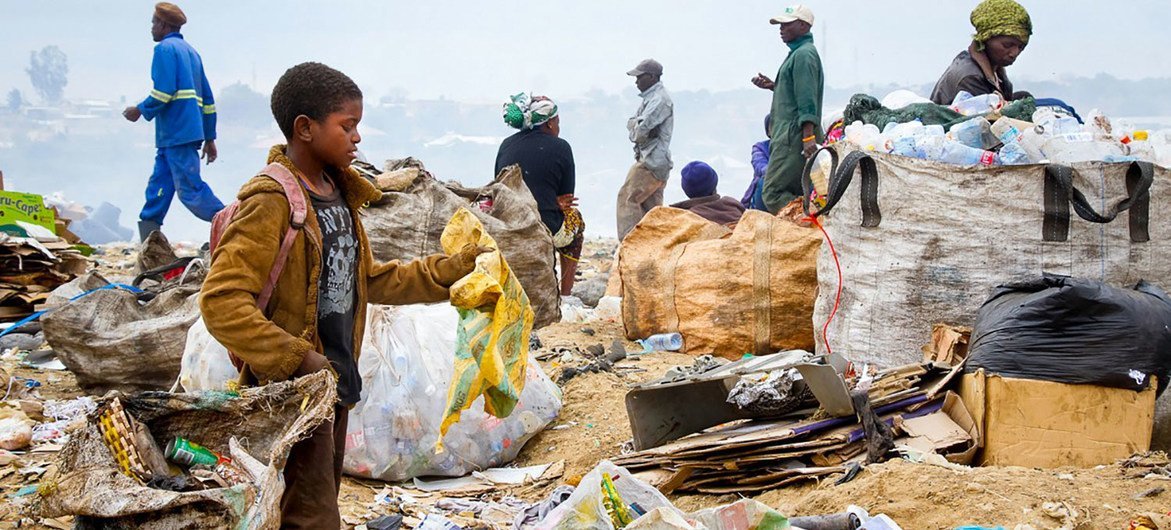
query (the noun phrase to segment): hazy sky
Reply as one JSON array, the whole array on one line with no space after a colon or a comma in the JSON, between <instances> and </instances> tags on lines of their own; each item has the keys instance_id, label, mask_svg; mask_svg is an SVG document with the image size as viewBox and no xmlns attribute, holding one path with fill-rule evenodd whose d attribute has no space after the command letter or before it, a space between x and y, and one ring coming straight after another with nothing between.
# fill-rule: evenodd
<instances>
[{"instance_id":1,"label":"hazy sky","mask_svg":"<svg viewBox=\"0 0 1171 530\"><path fill-rule=\"evenodd\" d=\"M190 18L183 34L202 53L213 88L243 80L266 92L287 67L307 59L325 62L350 74L370 97L381 97L397 87L411 97L493 102L523 89L565 98L591 89L620 90L632 83L623 73L644 57L653 56L665 64L665 81L670 88L719 90L743 87L758 70L772 76L786 52L768 18L788 4L776 1L592 0L565 1L461 0L397 1L203 0L179 2ZM141 97L148 93L151 46L149 30L153 1L0 0L0 91L15 86L32 96L25 69L30 51L54 43L70 57L68 99ZM809 2L817 17L815 32L831 86L877 83L913 84L933 81L970 38L969 11L978 2L945 0L813 1ZM1010 73L1016 81L1104 73L1128 79L1171 74L1171 2L1147 0L1104 1L1025 0L1036 28L1032 43Z\"/></svg>"}]
</instances>

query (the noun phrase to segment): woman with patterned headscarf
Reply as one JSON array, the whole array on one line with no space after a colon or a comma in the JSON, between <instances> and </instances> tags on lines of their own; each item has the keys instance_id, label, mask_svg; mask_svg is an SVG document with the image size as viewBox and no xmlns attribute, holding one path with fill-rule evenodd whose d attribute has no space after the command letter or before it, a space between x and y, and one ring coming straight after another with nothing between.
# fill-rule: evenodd
<instances>
[{"instance_id":1,"label":"woman with patterned headscarf","mask_svg":"<svg viewBox=\"0 0 1171 530\"><path fill-rule=\"evenodd\" d=\"M1028 43L1032 32L1031 18L1025 8L1013 0L984 0L971 12L970 20L976 31L968 48L959 54L937 82L930 99L937 104L950 105L959 91L966 91L975 96L998 92L1006 102L1028 95L1024 93L1014 93L1012 84L1006 76L1005 68L1013 64Z\"/></svg>"},{"instance_id":2,"label":"woman with patterned headscarf","mask_svg":"<svg viewBox=\"0 0 1171 530\"><path fill-rule=\"evenodd\" d=\"M584 238L584 223L575 198L575 166L572 151L568 142L560 138L560 119L557 106L549 97L527 95L522 93L511 97L509 102L504 104L503 117L506 124L520 131L503 140L497 155L495 169L497 174L507 166L519 164L526 184L537 203L541 219L553 236L554 246L560 256L560 292L563 297L571 294L578 261L581 255Z\"/></svg>"}]
</instances>

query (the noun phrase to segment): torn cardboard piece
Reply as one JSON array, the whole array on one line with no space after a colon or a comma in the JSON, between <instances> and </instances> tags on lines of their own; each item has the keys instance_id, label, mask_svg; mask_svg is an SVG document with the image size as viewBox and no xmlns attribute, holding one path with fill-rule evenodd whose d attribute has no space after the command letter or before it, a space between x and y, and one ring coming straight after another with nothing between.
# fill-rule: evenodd
<instances>
[{"instance_id":1,"label":"torn cardboard piece","mask_svg":"<svg viewBox=\"0 0 1171 530\"><path fill-rule=\"evenodd\" d=\"M954 366L959 364L966 359L972 330L970 327L954 326L942 323L938 323L933 326L931 343L922 347L925 362L939 362Z\"/></svg>"}]
</instances>

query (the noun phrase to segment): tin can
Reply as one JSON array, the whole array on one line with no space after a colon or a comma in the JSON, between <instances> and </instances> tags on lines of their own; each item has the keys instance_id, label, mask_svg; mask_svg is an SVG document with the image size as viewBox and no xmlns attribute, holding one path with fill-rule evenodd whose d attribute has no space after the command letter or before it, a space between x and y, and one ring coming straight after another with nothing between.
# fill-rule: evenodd
<instances>
[{"instance_id":1,"label":"tin can","mask_svg":"<svg viewBox=\"0 0 1171 530\"><path fill-rule=\"evenodd\" d=\"M177 437L166 446L165 455L167 459L175 463L188 466L197 465L205 465L214 466L221 461L221 457L216 453L196 443L192 442L180 437Z\"/></svg>"}]
</instances>

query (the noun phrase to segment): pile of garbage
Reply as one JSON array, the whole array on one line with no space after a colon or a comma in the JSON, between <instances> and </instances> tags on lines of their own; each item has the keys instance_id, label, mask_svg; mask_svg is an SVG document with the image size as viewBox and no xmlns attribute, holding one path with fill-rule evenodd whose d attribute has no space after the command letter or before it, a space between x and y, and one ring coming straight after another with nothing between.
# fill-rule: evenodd
<instances>
[{"instance_id":1,"label":"pile of garbage","mask_svg":"<svg viewBox=\"0 0 1171 530\"><path fill-rule=\"evenodd\" d=\"M15 321L26 317L37 311L54 289L68 282L86 270L88 263L81 252L65 241L56 237L19 237L0 232L0 321Z\"/></svg>"},{"instance_id":2,"label":"pile of garbage","mask_svg":"<svg viewBox=\"0 0 1171 530\"><path fill-rule=\"evenodd\" d=\"M26 317L35 312L47 299L52 290L70 281L88 268L89 263L83 253L89 250L78 237L67 230L68 222L58 219L54 209L47 207L41 195L0 190L0 321L15 321Z\"/></svg>"},{"instance_id":3,"label":"pile of garbage","mask_svg":"<svg viewBox=\"0 0 1171 530\"><path fill-rule=\"evenodd\" d=\"M752 358L716 368L705 374L693 374L663 390L676 395L723 394L729 405L725 418L712 413L720 408L710 403L703 419L695 416L699 403L674 406L676 416L665 418L662 410L654 406L653 387L632 391L628 404L636 447L650 447L615 459L616 463L638 472L665 493L746 494L839 476L839 483L853 479L863 462L876 463L895 453L963 464L971 463L980 439L979 430L958 395L947 390L959 371L959 366L932 361L874 372L867 367L847 368L846 378L835 375L836 369L816 361L803 351ZM702 422L725 424L660 445L675 434L656 431L656 425L686 426L695 432L708 426ZM690 399L678 396L676 405Z\"/></svg>"},{"instance_id":4,"label":"pile of garbage","mask_svg":"<svg viewBox=\"0 0 1171 530\"><path fill-rule=\"evenodd\" d=\"M948 110L962 117L957 121L943 121L933 114L914 113L892 114L882 119L903 119L918 115L914 120L874 123L857 120L846 125L843 139L861 149L959 165L1016 165L1046 163L1064 164L1094 161L1115 162L1148 161L1165 167L1171 165L1171 130L1149 131L1122 121L1114 123L1099 111L1091 111L1085 121L1062 106L1039 106L1025 119L1018 119L1003 113L1006 104L997 93L975 96L961 90ZM1011 114L1022 118L1025 110ZM910 105L930 105L919 101Z\"/></svg>"},{"instance_id":5,"label":"pile of garbage","mask_svg":"<svg viewBox=\"0 0 1171 530\"><path fill-rule=\"evenodd\" d=\"M789 517L756 500L744 498L733 503L688 513L684 512L671 503L660 491L623 468L604 460L580 481L580 485L536 524L537 530L550 530L560 528L593 528L603 530L625 529L714 530L782 530L786 529L875 530L902 530L895 521L883 514L871 517L862 507L850 506L841 513Z\"/></svg>"}]
</instances>

